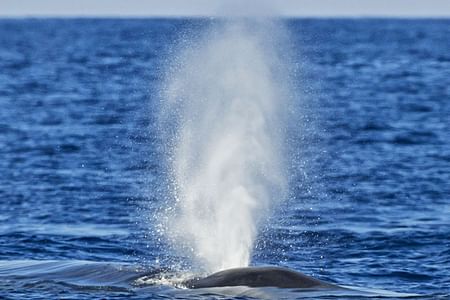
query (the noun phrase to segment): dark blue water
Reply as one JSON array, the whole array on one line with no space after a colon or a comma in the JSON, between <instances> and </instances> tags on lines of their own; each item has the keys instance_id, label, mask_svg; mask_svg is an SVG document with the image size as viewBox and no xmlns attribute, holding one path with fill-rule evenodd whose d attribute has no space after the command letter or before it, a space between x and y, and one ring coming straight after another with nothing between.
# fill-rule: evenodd
<instances>
[{"instance_id":1,"label":"dark blue water","mask_svg":"<svg viewBox=\"0 0 450 300\"><path fill-rule=\"evenodd\" d=\"M347 298L380 295L393 298L400 297L385 290L420 295L420 299L449 298L450 289L450 20L358 20L292 20L286 23L294 51L293 64L297 64L300 74L295 81L304 110L299 114L299 129L290 141L298 156L291 197L261 232L252 263L282 265L331 282L354 287L356 291L343 293L305 293L237 288L217 291L190 291L163 284L146 284L139 280L144 274L158 278L179 272L169 262L178 254L169 252L157 239L151 224L152 212L162 205L162 142L155 125L158 94L166 65L177 39L187 28L208 26L208 22L183 20L0 20L0 299L40 298L90 299L99 298L193 298L230 297Z\"/></svg>"}]
</instances>

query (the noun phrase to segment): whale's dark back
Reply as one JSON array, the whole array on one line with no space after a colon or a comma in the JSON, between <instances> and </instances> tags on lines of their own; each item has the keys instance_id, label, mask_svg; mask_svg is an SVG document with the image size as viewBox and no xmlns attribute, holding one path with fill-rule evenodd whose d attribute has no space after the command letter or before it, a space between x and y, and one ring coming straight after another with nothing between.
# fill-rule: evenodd
<instances>
[{"instance_id":1,"label":"whale's dark back","mask_svg":"<svg viewBox=\"0 0 450 300\"><path fill-rule=\"evenodd\" d=\"M336 288L337 286L316 279L295 271L284 268L270 266L272 267L251 267L230 269L218 272L204 278L196 278L186 281L185 285L190 288L205 288L214 287L237 286L260 287L298 288Z\"/></svg>"}]
</instances>

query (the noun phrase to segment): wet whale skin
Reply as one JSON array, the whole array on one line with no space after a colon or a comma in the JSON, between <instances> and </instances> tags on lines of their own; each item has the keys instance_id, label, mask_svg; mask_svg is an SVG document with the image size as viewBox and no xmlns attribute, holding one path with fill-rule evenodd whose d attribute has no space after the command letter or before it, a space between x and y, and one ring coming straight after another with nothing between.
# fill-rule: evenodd
<instances>
[{"instance_id":1,"label":"wet whale skin","mask_svg":"<svg viewBox=\"0 0 450 300\"><path fill-rule=\"evenodd\" d=\"M185 285L189 288L205 288L214 287L237 286L260 287L298 288L337 288L337 286L311 277L303 274L299 272L279 267L271 267L257 267L235 268L218 272L204 278L194 278L185 282Z\"/></svg>"}]
</instances>

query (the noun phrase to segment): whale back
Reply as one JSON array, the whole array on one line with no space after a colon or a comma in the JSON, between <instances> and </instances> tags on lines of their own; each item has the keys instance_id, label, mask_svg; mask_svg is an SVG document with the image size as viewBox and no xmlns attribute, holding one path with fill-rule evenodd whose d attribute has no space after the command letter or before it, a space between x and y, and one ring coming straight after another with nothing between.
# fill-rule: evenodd
<instances>
[{"instance_id":1,"label":"whale back","mask_svg":"<svg viewBox=\"0 0 450 300\"><path fill-rule=\"evenodd\" d=\"M327 283L295 271L279 267L248 267L244 268L234 268L218 272L204 278L196 278L186 281L185 284L188 288L207 288L214 287L237 286L260 287L298 288L332 288L337 286Z\"/></svg>"}]
</instances>

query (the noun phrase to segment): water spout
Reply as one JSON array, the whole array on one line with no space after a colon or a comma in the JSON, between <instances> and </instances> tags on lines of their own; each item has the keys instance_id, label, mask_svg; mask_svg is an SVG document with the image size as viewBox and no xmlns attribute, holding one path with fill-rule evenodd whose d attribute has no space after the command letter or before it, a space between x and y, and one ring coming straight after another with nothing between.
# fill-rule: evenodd
<instances>
[{"instance_id":1,"label":"water spout","mask_svg":"<svg viewBox=\"0 0 450 300\"><path fill-rule=\"evenodd\" d=\"M168 77L162 105L163 118L173 130L164 129L168 152L172 200L168 205L163 226L166 236L181 250L188 253L193 263L200 265L203 270L212 272L234 267L248 267L259 224L265 220L276 203L284 199L287 187L286 170L283 156L284 112L287 106L286 88L283 83L286 79L280 67L279 50L274 40L276 25L242 21L222 22L182 51L178 57L174 70Z\"/></svg>"}]
</instances>

